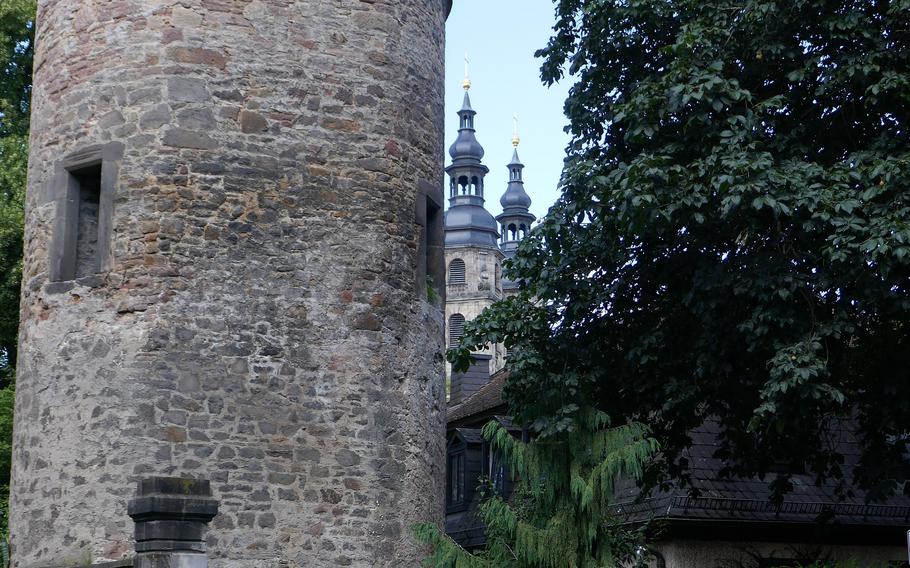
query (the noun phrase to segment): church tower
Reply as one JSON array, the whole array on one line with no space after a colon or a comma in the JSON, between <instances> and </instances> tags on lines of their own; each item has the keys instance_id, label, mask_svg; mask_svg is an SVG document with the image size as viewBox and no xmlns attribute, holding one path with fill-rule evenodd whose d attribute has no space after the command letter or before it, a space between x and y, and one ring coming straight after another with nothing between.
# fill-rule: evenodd
<instances>
[{"instance_id":1,"label":"church tower","mask_svg":"<svg viewBox=\"0 0 910 568\"><path fill-rule=\"evenodd\" d=\"M449 150L452 162L445 170L449 177L449 205L445 219L445 255L447 268L446 289L446 341L449 346L454 346L462 335L464 324L478 316L485 308L502 298L501 262L504 256L499 246L499 234L496 221L485 207L485 189L484 180L489 168L483 164L484 150L475 135L475 112L472 108L469 93L471 84L466 71L464 84L465 93L462 108L458 111L459 119L458 137ZM487 375L503 367L505 360L502 346L493 345L476 354L480 362L489 368ZM460 380L453 382L449 404L458 402L471 390ZM480 372L477 381L485 380Z\"/></svg>"},{"instance_id":2,"label":"church tower","mask_svg":"<svg viewBox=\"0 0 910 568\"><path fill-rule=\"evenodd\" d=\"M208 479L221 506L208 538L212 568L355 567L418 566L422 553L410 538L413 523L442 521L444 448L443 313L430 290L445 279L442 218L444 25L451 0L245 0L39 0L29 167L10 516L13 567L84 565L130 555L133 527L125 507L141 477L166 476ZM488 213L477 227L471 211L482 210L482 168L473 137L473 112L466 103L464 139L454 148L453 196L462 226L448 234L470 271L486 269L490 286L475 294L496 295L497 230Z\"/></svg>"},{"instance_id":3,"label":"church tower","mask_svg":"<svg viewBox=\"0 0 910 568\"><path fill-rule=\"evenodd\" d=\"M499 201L504 211L496 217L500 225L501 238L500 247L505 258L512 258L516 253L520 240L524 238L530 230L536 218L530 211L532 202L524 187L523 174L524 165L520 161L518 153L518 147L520 143L516 117L515 122L515 130L512 141L513 149L513 157L507 167L509 171L509 179L507 189ZM502 286L503 294L507 296L516 292L519 284L504 278Z\"/></svg>"}]
</instances>

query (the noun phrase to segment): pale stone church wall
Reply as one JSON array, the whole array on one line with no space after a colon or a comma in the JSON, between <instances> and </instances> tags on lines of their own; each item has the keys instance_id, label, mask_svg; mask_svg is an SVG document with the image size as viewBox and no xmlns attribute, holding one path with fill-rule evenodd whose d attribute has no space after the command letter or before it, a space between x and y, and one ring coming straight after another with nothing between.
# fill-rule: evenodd
<instances>
[{"instance_id":1,"label":"pale stone church wall","mask_svg":"<svg viewBox=\"0 0 910 568\"><path fill-rule=\"evenodd\" d=\"M660 542L652 547L662 555L663 563L656 561L651 563L652 568L753 568L758 566L755 558L789 559L820 552L826 559L845 562L852 561L865 568L885 568L890 566L889 562L907 562L907 549L902 546L826 546L763 542L687 541Z\"/></svg>"},{"instance_id":2,"label":"pale stone church wall","mask_svg":"<svg viewBox=\"0 0 910 568\"><path fill-rule=\"evenodd\" d=\"M465 284L450 284L447 272L446 315L446 344L451 345L448 322L452 314L462 314L468 322L476 318L483 310L502 298L501 278L497 281L497 270L501 271L502 253L497 249L488 249L477 247L451 247L445 249L446 267L450 266L453 260L461 258L466 264ZM480 352L492 356L490 367L491 373L501 369L505 363L505 352L503 346L495 344Z\"/></svg>"},{"instance_id":3,"label":"pale stone church wall","mask_svg":"<svg viewBox=\"0 0 910 568\"><path fill-rule=\"evenodd\" d=\"M442 311L425 300L427 284L415 276L420 260L419 188L442 188L443 69L445 0L182 0L39 0L11 507L13 567L84 564L88 560L116 559L130 552L132 526L125 511L138 477L166 475L211 479L222 508L209 539L213 568L416 566L419 553L409 534L413 522L442 519L443 450ZM99 242L101 273L75 281L51 282L50 265L68 261L55 230L65 203L66 158L101 144L105 188L99 215L110 237Z\"/></svg>"}]
</instances>

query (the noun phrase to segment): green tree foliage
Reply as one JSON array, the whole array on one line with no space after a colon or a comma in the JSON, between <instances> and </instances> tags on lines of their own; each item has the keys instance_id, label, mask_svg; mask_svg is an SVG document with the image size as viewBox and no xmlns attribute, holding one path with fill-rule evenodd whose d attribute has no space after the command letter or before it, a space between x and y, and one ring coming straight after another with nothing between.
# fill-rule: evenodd
<instances>
[{"instance_id":1,"label":"green tree foliage","mask_svg":"<svg viewBox=\"0 0 910 568\"><path fill-rule=\"evenodd\" d=\"M0 531L5 535L6 529L14 398L13 385L19 315L19 292L20 288L23 229L23 206L25 193L32 68L34 45L34 23L36 4L34 0L4 0L0 5Z\"/></svg>"},{"instance_id":2,"label":"green tree foliage","mask_svg":"<svg viewBox=\"0 0 910 568\"><path fill-rule=\"evenodd\" d=\"M19 305L19 285L21 274L23 208L26 174L34 32L35 0L7 0L0 7L0 369L5 369L4 383L9 381L9 368L14 364Z\"/></svg>"},{"instance_id":3,"label":"green tree foliage","mask_svg":"<svg viewBox=\"0 0 910 568\"><path fill-rule=\"evenodd\" d=\"M618 565L635 557L637 539L627 531L611 523L609 506L614 494L614 482L619 478L638 478L642 473L642 464L658 449L642 427L633 425L610 427L607 416L590 410L579 416L577 431L527 443L517 440L497 422L490 422L483 430L484 436L510 467L512 478L516 480L515 496L509 503L493 493L482 505L480 515L487 527L487 545L482 551L470 554L439 532L435 525L421 525L416 528L417 539L432 545L434 552L425 565L440 568L597 568Z\"/></svg>"},{"instance_id":4,"label":"green tree foliage","mask_svg":"<svg viewBox=\"0 0 910 568\"><path fill-rule=\"evenodd\" d=\"M10 386L0 389L0 484L0 532L0 539L3 539L7 531L7 519L9 486L10 480L9 474L11 467L13 420L13 416L15 393L11 384Z\"/></svg>"},{"instance_id":5,"label":"green tree foliage","mask_svg":"<svg viewBox=\"0 0 910 568\"><path fill-rule=\"evenodd\" d=\"M527 284L519 296L496 306L467 326L462 349L451 358L464 366L470 348L498 341L510 348L512 373L503 393L520 421L545 437L578 428L579 412L591 404L618 422L647 422L663 450L647 474L648 481L684 478L687 464L679 451L689 443L688 431L713 415L723 428L718 455L728 460L730 472L764 475L777 463L839 479L844 459L825 434L834 417L851 418L864 448L856 478L877 497L895 490L895 481L910 477L905 456L910 428L910 0L558 0L555 35L544 51L543 80L553 82L567 72L576 81L565 106L572 136L559 201L521 247L507 274ZM790 487L787 475L771 480L778 497Z\"/></svg>"},{"instance_id":6,"label":"green tree foliage","mask_svg":"<svg viewBox=\"0 0 910 568\"><path fill-rule=\"evenodd\" d=\"M5 385L11 380L10 370L15 361L16 343L19 315L19 287L21 276L21 268L23 228L23 203L26 173L27 153L26 135L12 135L0 138L0 373L5 373L0 379Z\"/></svg>"},{"instance_id":7,"label":"green tree foliage","mask_svg":"<svg viewBox=\"0 0 910 568\"><path fill-rule=\"evenodd\" d=\"M12 135L27 134L29 128L34 36L35 0L5 0L0 7L0 138Z\"/></svg>"}]
</instances>

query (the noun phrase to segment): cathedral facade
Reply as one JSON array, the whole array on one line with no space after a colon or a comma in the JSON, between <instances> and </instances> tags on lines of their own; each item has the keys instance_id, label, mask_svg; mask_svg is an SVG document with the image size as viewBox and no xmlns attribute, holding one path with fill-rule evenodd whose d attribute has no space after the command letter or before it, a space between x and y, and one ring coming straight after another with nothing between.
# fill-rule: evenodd
<instances>
[{"instance_id":1,"label":"cathedral facade","mask_svg":"<svg viewBox=\"0 0 910 568\"><path fill-rule=\"evenodd\" d=\"M448 176L449 205L445 218L446 299L445 307L446 327L446 344L451 347L457 345L466 323L474 319L486 308L517 290L518 284L503 277L502 261L515 255L520 240L526 235L536 218L530 212L531 200L523 186L523 166L518 155L519 138L516 132L512 140L514 149L512 160L507 166L509 173L508 185L499 200L504 212L495 218L486 208L486 189L485 179L490 170L483 162L485 151L476 136L475 119L477 113L472 107L469 94L470 81L465 79L465 93L462 108L458 111L459 121L458 137L450 147L451 164L445 169ZM488 375L504 368L507 353L504 345L494 344L474 354L476 359ZM482 384L466 385L465 381L455 380L450 403L466 397Z\"/></svg>"}]
</instances>

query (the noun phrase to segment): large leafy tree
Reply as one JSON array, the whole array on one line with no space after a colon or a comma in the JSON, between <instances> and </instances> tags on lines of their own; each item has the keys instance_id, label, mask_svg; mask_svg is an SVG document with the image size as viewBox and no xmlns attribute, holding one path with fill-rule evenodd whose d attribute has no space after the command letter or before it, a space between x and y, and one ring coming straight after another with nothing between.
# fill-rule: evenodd
<instances>
[{"instance_id":1,"label":"large leafy tree","mask_svg":"<svg viewBox=\"0 0 910 568\"><path fill-rule=\"evenodd\" d=\"M23 217L23 204L25 191L34 34L35 0L4 0L0 5L0 531L6 529L6 507L9 479L13 414L13 382L19 312L19 295L21 272Z\"/></svg>"},{"instance_id":2,"label":"large leafy tree","mask_svg":"<svg viewBox=\"0 0 910 568\"><path fill-rule=\"evenodd\" d=\"M551 83L567 73L576 81L565 106L572 136L560 200L525 242L510 267L510 276L526 283L522 294L490 309L469 326L455 361L466 362L469 349L494 341L509 347L512 372L504 392L517 417L545 438L578 428L580 413L593 406L620 423L630 420L648 423L663 449L649 474L652 480L685 479L687 432L711 416L720 422L719 455L728 459L731 473L764 475L779 464L838 478L844 459L826 435L832 423L847 421L861 438L863 454L855 478L875 496L886 495L910 475L905 455L910 435L910 0L557 0L555 35L541 54L544 80ZM778 496L788 489L787 475L771 478Z\"/></svg>"}]
</instances>

